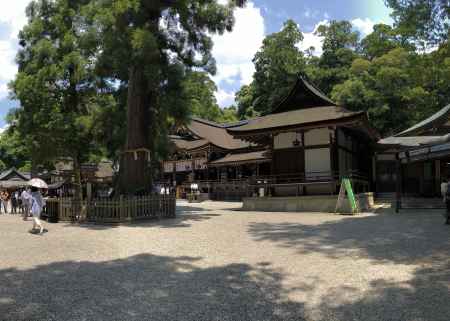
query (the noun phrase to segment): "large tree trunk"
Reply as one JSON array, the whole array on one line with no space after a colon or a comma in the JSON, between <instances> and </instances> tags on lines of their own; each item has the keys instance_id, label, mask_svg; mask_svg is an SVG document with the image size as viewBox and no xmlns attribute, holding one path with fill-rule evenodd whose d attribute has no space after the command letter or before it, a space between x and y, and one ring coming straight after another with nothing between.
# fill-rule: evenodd
<instances>
[{"instance_id":1,"label":"large tree trunk","mask_svg":"<svg viewBox=\"0 0 450 321\"><path fill-rule=\"evenodd\" d=\"M82 185L81 178L81 164L77 155L76 157L73 157L73 163L74 183L74 200L77 201L82 201L83 197Z\"/></svg>"},{"instance_id":2,"label":"large tree trunk","mask_svg":"<svg viewBox=\"0 0 450 321\"><path fill-rule=\"evenodd\" d=\"M151 187L149 171L149 154L145 151L150 149L150 136L149 138L150 116L149 111L150 97L147 83L141 67L131 66L129 74L128 94L127 103L127 137L124 149L121 158L119 173L119 194L132 194L145 192L149 191Z\"/></svg>"}]
</instances>

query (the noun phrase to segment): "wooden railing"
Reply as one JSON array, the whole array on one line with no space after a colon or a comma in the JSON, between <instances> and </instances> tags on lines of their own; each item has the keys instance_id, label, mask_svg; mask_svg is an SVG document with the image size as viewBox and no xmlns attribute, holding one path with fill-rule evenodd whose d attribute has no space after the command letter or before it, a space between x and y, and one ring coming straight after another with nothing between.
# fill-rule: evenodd
<instances>
[{"instance_id":1,"label":"wooden railing","mask_svg":"<svg viewBox=\"0 0 450 321\"><path fill-rule=\"evenodd\" d=\"M76 201L72 198L53 198L47 199L45 208L43 214L50 219L61 221L80 222L109 223L117 223L158 218L174 218L176 214L176 200L174 195L150 195L152 196L133 197L127 198L123 197L115 199L100 199Z\"/></svg>"}]
</instances>

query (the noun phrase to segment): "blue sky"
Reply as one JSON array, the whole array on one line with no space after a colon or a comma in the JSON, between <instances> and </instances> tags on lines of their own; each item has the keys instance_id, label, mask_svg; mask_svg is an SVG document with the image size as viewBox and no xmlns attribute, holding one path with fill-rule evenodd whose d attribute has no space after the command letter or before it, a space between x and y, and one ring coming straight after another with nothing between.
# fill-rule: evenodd
<instances>
[{"instance_id":1,"label":"blue sky","mask_svg":"<svg viewBox=\"0 0 450 321\"><path fill-rule=\"evenodd\" d=\"M313 34L317 26L331 20L349 20L362 35L370 33L374 24L381 22L388 23L392 22L389 16L390 10L384 6L384 0L251 0L244 9L239 9L235 12L236 24L233 32L220 36L212 36L215 44L213 52L217 62L218 72L213 78L219 88L216 97L220 105L224 107L233 103L234 94L242 85L250 82L254 69L251 61L254 55L259 48L265 35L279 31L284 21L290 18L296 21L304 34L305 39L299 46L305 49L314 46L318 55L321 51L321 39ZM5 126L4 117L10 108L18 104L8 99L7 83L13 78L17 70L14 60L17 49L17 36L18 32L26 22L24 11L30 0L15 0L3 5L0 14L0 129ZM226 2L226 0L219 0L219 2Z\"/></svg>"}]
</instances>

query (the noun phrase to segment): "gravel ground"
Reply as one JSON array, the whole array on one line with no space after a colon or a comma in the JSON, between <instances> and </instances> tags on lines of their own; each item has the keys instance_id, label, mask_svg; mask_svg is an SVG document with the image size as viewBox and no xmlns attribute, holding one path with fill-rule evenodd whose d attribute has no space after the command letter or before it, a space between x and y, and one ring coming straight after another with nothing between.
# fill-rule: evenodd
<instances>
[{"instance_id":1,"label":"gravel ground","mask_svg":"<svg viewBox=\"0 0 450 321\"><path fill-rule=\"evenodd\" d=\"M267 213L238 211L239 203L206 202L201 204L179 203L179 218L118 227L93 225L45 224L49 232L41 236L27 233L32 222L22 222L18 216L0 215L0 320L298 320L425 321L449 321L450 315L450 227L444 225L440 211L367 214L354 217L317 213Z\"/></svg>"}]
</instances>

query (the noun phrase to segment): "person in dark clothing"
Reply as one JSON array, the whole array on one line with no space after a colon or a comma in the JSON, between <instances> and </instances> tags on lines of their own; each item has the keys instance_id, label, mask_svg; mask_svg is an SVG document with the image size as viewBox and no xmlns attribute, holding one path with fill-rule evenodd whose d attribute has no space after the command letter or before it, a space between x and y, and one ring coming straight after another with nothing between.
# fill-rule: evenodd
<instances>
[{"instance_id":1,"label":"person in dark clothing","mask_svg":"<svg viewBox=\"0 0 450 321\"><path fill-rule=\"evenodd\" d=\"M11 194L11 213L13 214L17 214L18 202L17 193L18 193L17 191L13 191Z\"/></svg>"},{"instance_id":2,"label":"person in dark clothing","mask_svg":"<svg viewBox=\"0 0 450 321\"><path fill-rule=\"evenodd\" d=\"M447 189L445 198L446 208L445 217L446 219L445 224L450 225L450 183L447 184ZM449 182L450 182L450 179L446 181Z\"/></svg>"}]
</instances>

